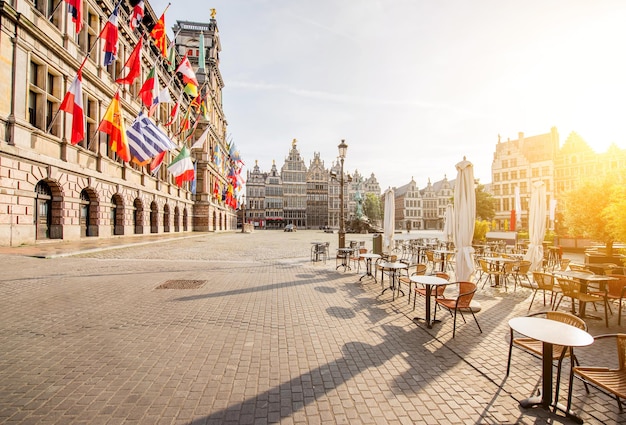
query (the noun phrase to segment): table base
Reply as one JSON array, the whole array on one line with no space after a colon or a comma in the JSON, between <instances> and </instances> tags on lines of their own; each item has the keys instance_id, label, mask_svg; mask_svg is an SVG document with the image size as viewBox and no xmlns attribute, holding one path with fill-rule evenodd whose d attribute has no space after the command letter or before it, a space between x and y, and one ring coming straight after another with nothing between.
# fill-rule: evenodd
<instances>
[{"instance_id":1,"label":"table base","mask_svg":"<svg viewBox=\"0 0 626 425\"><path fill-rule=\"evenodd\" d=\"M562 412L569 418L582 425L583 420L571 410L567 410L566 406L563 406L560 402L550 406L546 404L541 395L538 396L534 396L520 401L519 403L522 408L531 408L536 406L542 408L544 408L550 411L550 407L554 407L555 409Z\"/></svg>"},{"instance_id":2,"label":"table base","mask_svg":"<svg viewBox=\"0 0 626 425\"><path fill-rule=\"evenodd\" d=\"M416 321L425 321L427 326L427 328L431 329L434 323L441 323L441 320L437 319L436 319L429 321L425 318L419 317L414 317L413 320Z\"/></svg>"}]
</instances>

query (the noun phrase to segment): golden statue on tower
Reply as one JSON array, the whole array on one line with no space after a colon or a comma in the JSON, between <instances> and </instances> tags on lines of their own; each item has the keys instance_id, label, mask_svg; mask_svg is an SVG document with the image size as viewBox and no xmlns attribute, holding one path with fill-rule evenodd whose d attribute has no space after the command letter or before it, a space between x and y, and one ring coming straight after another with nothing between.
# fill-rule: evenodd
<instances>
[{"instance_id":1,"label":"golden statue on tower","mask_svg":"<svg viewBox=\"0 0 626 425\"><path fill-rule=\"evenodd\" d=\"M216 13L216 9L214 8L212 8L210 9L211 13L211 19L215 19Z\"/></svg>"}]
</instances>

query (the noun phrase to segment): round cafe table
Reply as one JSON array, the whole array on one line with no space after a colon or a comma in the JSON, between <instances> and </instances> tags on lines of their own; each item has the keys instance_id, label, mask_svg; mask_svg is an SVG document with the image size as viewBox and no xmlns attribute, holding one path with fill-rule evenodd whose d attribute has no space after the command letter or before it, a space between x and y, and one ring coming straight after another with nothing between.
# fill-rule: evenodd
<instances>
[{"instance_id":1,"label":"round cafe table","mask_svg":"<svg viewBox=\"0 0 626 425\"><path fill-rule=\"evenodd\" d=\"M386 290L390 289L392 290L393 298L391 299L395 300L396 279L398 271L402 269L407 269L408 267L407 263L397 262L382 262L378 265L384 270L389 271L391 283L389 287L385 288L382 292L383 294ZM405 293L398 287L398 293L402 292L402 296Z\"/></svg>"},{"instance_id":2,"label":"round cafe table","mask_svg":"<svg viewBox=\"0 0 626 425\"><path fill-rule=\"evenodd\" d=\"M366 273L360 277L359 281L361 281L365 276L373 277L376 282L376 277L372 273L372 260L381 258L382 257L378 254L370 253L363 253L359 255L360 258L364 258L366 262Z\"/></svg>"},{"instance_id":3,"label":"round cafe table","mask_svg":"<svg viewBox=\"0 0 626 425\"><path fill-rule=\"evenodd\" d=\"M435 321L431 320L431 302L432 290L434 286L448 285L450 282L446 279L435 276L429 275L415 275L410 277L410 281L424 285L426 290L425 313L425 318L415 317L414 320L425 320L428 328L432 328L432 325ZM435 322L440 322L438 320Z\"/></svg>"},{"instance_id":4,"label":"round cafe table","mask_svg":"<svg viewBox=\"0 0 626 425\"><path fill-rule=\"evenodd\" d=\"M588 333L576 327L558 321L535 317L517 317L509 320L509 326L518 333L542 342L542 386L541 395L525 399L520 401L520 406L524 408L540 406L549 410L553 403L552 367L553 353L553 345L559 345L567 347L578 347L591 345L595 339ZM559 404L557 399L554 407L562 411L569 417L581 423L583 422L579 417Z\"/></svg>"}]
</instances>

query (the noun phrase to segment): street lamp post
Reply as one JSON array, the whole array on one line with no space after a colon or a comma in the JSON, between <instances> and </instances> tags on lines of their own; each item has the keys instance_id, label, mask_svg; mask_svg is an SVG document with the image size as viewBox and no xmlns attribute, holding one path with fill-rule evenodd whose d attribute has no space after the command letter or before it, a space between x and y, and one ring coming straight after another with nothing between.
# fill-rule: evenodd
<instances>
[{"instance_id":1,"label":"street lamp post","mask_svg":"<svg viewBox=\"0 0 626 425\"><path fill-rule=\"evenodd\" d=\"M338 240L339 248L345 248L345 233L344 210L344 161L347 151L348 144L346 144L343 138L338 146L340 162L341 166L340 167L340 217Z\"/></svg>"}]
</instances>

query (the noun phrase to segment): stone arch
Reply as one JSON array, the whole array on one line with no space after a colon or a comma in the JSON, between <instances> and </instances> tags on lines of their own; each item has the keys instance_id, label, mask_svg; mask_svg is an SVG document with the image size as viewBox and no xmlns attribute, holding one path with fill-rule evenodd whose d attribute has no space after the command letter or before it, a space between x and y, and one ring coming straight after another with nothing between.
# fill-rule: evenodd
<instances>
[{"instance_id":1,"label":"stone arch","mask_svg":"<svg viewBox=\"0 0 626 425\"><path fill-rule=\"evenodd\" d=\"M183 211L183 231L187 231L188 229L188 213L187 208L184 208Z\"/></svg>"},{"instance_id":2,"label":"stone arch","mask_svg":"<svg viewBox=\"0 0 626 425\"><path fill-rule=\"evenodd\" d=\"M80 233L81 237L95 237L99 236L99 217L98 213L99 209L99 202L97 193L91 188L87 187L81 190L79 197L79 201L80 207L79 211Z\"/></svg>"},{"instance_id":3,"label":"stone arch","mask_svg":"<svg viewBox=\"0 0 626 425\"><path fill-rule=\"evenodd\" d=\"M166 232L170 232L170 208L168 204L166 203L163 208L163 231Z\"/></svg>"},{"instance_id":4,"label":"stone arch","mask_svg":"<svg viewBox=\"0 0 626 425\"><path fill-rule=\"evenodd\" d=\"M213 224L212 228L214 232L215 231L217 230L217 213L214 209L213 214Z\"/></svg>"},{"instance_id":5,"label":"stone arch","mask_svg":"<svg viewBox=\"0 0 626 425\"><path fill-rule=\"evenodd\" d=\"M143 234L143 220L144 210L143 203L140 198L135 198L133 205L133 228L135 234Z\"/></svg>"},{"instance_id":6,"label":"stone arch","mask_svg":"<svg viewBox=\"0 0 626 425\"><path fill-rule=\"evenodd\" d=\"M150 232L153 233L158 233L158 206L156 202L157 201L152 201L150 207Z\"/></svg>"},{"instance_id":7,"label":"stone arch","mask_svg":"<svg viewBox=\"0 0 626 425\"><path fill-rule=\"evenodd\" d=\"M124 202L122 197L118 192L112 196L111 201L110 221L111 227L112 235L124 235Z\"/></svg>"},{"instance_id":8,"label":"stone arch","mask_svg":"<svg viewBox=\"0 0 626 425\"><path fill-rule=\"evenodd\" d=\"M35 204L34 209L35 237L37 240L54 239L63 239L63 225L62 221L63 215L63 202L62 204L63 195L61 189L57 183L49 180L40 180L34 187L35 196L34 199Z\"/></svg>"},{"instance_id":9,"label":"stone arch","mask_svg":"<svg viewBox=\"0 0 626 425\"><path fill-rule=\"evenodd\" d=\"M178 206L177 205L174 209L174 231L176 232L180 232L180 210Z\"/></svg>"}]
</instances>

